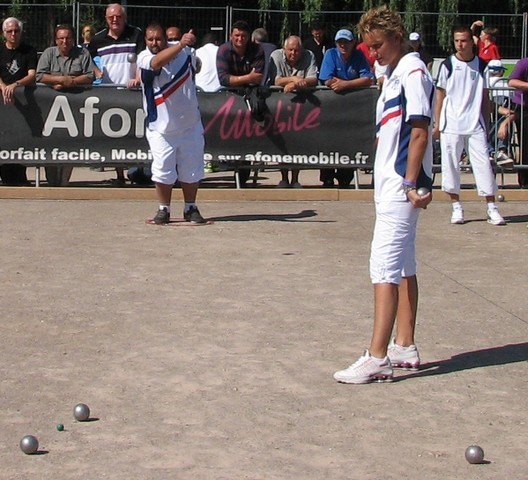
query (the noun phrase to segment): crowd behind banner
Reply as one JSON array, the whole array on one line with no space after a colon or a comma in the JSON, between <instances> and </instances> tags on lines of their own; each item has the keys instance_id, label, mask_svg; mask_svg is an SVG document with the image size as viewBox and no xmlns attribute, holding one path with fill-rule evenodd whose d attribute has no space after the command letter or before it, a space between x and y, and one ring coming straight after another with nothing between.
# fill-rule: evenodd
<instances>
[{"instance_id":1,"label":"crowd behind banner","mask_svg":"<svg viewBox=\"0 0 528 480\"><path fill-rule=\"evenodd\" d=\"M270 55L283 50L267 41L265 29L255 29L250 43L265 51L266 67L262 85L256 88L235 88L221 78L214 93L205 93L200 87L198 95L206 142L204 160L229 162L237 167L237 163L280 164L290 167L349 168L372 169L375 132L375 106L384 77L384 70L349 27L329 36L322 25L314 24L311 28L311 36L301 44L316 60L319 87L276 89L267 68L282 55ZM0 130L2 134L0 164L37 165L115 165L123 180L122 167L150 163L152 159L145 138L145 114L142 106L139 76L134 74L137 55L145 46L141 30L126 23L126 15L107 15L108 30L95 34L93 27L86 25L82 28L83 46L75 46L84 57L89 53L94 63L84 82L79 84L80 77L67 77L68 85L41 71L42 56L35 79L52 87L17 82L8 88L2 83L4 101L0 107ZM513 143L498 142L498 136L513 138L515 112L510 107L511 89L498 106L493 89L491 97L495 104L494 127L495 137L490 139L490 158L500 166L513 166ZM479 56L489 55L489 75L493 76L493 61L502 78L504 72L498 48L494 41L494 29L486 28L480 20L472 25ZM130 52L119 51L124 60L117 69L129 80L123 81L108 77L105 51L130 47ZM434 60L422 43L419 32L412 32L408 38L409 48L419 54L427 68L432 69ZM122 33L111 39L112 21L121 21ZM21 34L22 26L16 31L11 21L8 32L3 25L7 45L15 31ZM198 55L196 83L199 88L203 64ZM205 35L198 51L216 43ZM209 55L219 68L216 44ZM171 26L174 31L172 41L177 41L183 30ZM509 121L500 113L500 107L506 108ZM522 126L517 125L517 136L522 140ZM339 73L343 59L345 71L340 78ZM255 116L256 107L263 113L262 118ZM250 105L255 94L258 98L255 105ZM10 91L11 98L6 102L6 90ZM53 57L47 48L43 56ZM522 164L522 148L518 158ZM365 88L376 83L379 87ZM322 170L321 181L326 182ZM59 50L61 41L56 37Z\"/></svg>"},{"instance_id":2,"label":"crowd behind banner","mask_svg":"<svg viewBox=\"0 0 528 480\"><path fill-rule=\"evenodd\" d=\"M378 93L376 89L364 89L337 96L327 89L315 89L301 94L285 94L276 90L270 90L265 102L269 110L267 122L260 124L253 119L244 102L243 96L235 91L226 91L215 93L198 93L206 141L205 154L208 161L250 161L258 163L283 163L302 167L329 166L373 168L372 150L375 130L373 114ZM0 155L0 162L38 165L68 163L78 165L88 164L129 165L150 163L150 154L144 137L145 117L141 104L141 92L136 89L97 87L62 92L42 86L16 91L14 105L0 105L0 130L3 134Z\"/></svg>"}]
</instances>

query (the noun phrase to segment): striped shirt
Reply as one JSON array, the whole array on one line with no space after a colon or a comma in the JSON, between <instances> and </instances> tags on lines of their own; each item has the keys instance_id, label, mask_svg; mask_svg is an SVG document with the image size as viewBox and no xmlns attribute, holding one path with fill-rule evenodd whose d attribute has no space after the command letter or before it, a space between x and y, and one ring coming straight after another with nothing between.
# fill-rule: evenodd
<instances>
[{"instance_id":1,"label":"striped shirt","mask_svg":"<svg viewBox=\"0 0 528 480\"><path fill-rule=\"evenodd\" d=\"M129 80L135 78L136 74L136 63L135 59L136 55L144 49L145 45L142 31L138 28L127 24L122 34L116 39L108 35L109 29L104 29L96 34L89 46L89 51L93 58L99 56L103 73L102 84L111 84L126 85Z\"/></svg>"},{"instance_id":2,"label":"striped shirt","mask_svg":"<svg viewBox=\"0 0 528 480\"><path fill-rule=\"evenodd\" d=\"M378 143L375 160L374 173L375 201L408 201L402 187L402 182L406 173L408 151L412 127L410 121L424 119L429 121L429 141L426 149L417 183L418 187L424 186L430 189L432 184L432 144L431 140L433 109L434 87L431 75L417 53L410 53L402 57L395 69L389 73L383 85L382 92L377 103L376 122Z\"/></svg>"},{"instance_id":3,"label":"striped shirt","mask_svg":"<svg viewBox=\"0 0 528 480\"><path fill-rule=\"evenodd\" d=\"M201 120L193 77L192 54L191 48L185 47L172 61L158 70L152 70L151 61L154 56L147 48L141 52L137 60L140 71L143 90L143 104L147 117L147 127L151 130L164 133L184 132Z\"/></svg>"}]
</instances>

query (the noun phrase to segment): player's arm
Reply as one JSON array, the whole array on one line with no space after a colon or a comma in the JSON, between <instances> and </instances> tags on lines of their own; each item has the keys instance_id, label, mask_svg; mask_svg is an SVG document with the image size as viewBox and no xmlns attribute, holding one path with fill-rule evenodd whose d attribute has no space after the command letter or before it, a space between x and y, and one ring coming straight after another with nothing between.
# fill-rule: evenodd
<instances>
[{"instance_id":1,"label":"player's arm","mask_svg":"<svg viewBox=\"0 0 528 480\"><path fill-rule=\"evenodd\" d=\"M487 135L490 129L489 127L491 116L491 111L489 95L489 91L486 87L483 90L482 104L481 109L483 117L485 122L486 133Z\"/></svg>"},{"instance_id":2,"label":"player's arm","mask_svg":"<svg viewBox=\"0 0 528 480\"><path fill-rule=\"evenodd\" d=\"M190 31L184 34L181 39L180 42L169 46L158 53L151 59L151 66L152 70L158 70L169 63L178 56L185 47L194 45L196 41L196 38L191 29Z\"/></svg>"},{"instance_id":3,"label":"player's arm","mask_svg":"<svg viewBox=\"0 0 528 480\"><path fill-rule=\"evenodd\" d=\"M441 111L442 111L442 106L446 96L445 90L437 86L435 96L434 112L433 133L433 138L437 140L439 139L440 133L439 127Z\"/></svg>"},{"instance_id":4,"label":"player's arm","mask_svg":"<svg viewBox=\"0 0 528 480\"><path fill-rule=\"evenodd\" d=\"M428 139L429 119L426 118L410 119L411 129L411 135L408 149L407 164L405 176L405 183L412 184L416 185L428 143ZM431 202L432 198L431 192L424 196L419 196L414 189L406 195L415 208L425 208Z\"/></svg>"}]
</instances>

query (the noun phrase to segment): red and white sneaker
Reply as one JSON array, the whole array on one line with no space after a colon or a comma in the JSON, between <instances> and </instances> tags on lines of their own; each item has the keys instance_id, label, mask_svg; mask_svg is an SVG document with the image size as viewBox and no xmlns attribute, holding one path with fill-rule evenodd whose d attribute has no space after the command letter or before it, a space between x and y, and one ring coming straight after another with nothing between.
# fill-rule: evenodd
<instances>
[{"instance_id":1,"label":"red and white sneaker","mask_svg":"<svg viewBox=\"0 0 528 480\"><path fill-rule=\"evenodd\" d=\"M405 347L400 346L395 343L393 338L390 344L389 343L387 354L393 367L394 368L408 370L418 370L420 363L419 353L416 345L412 345Z\"/></svg>"},{"instance_id":2,"label":"red and white sneaker","mask_svg":"<svg viewBox=\"0 0 528 480\"><path fill-rule=\"evenodd\" d=\"M380 360L371 356L368 350L353 364L346 369L338 371L334 374L334 379L341 383L356 384L364 384L376 381L381 382L392 381L393 375L393 369L389 359L387 356Z\"/></svg>"}]
</instances>

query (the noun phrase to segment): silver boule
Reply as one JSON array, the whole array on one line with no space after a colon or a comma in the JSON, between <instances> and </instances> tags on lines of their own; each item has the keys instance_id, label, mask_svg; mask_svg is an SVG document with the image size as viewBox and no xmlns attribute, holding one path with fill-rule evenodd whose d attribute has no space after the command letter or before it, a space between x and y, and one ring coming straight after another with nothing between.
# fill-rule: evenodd
<instances>
[{"instance_id":1,"label":"silver boule","mask_svg":"<svg viewBox=\"0 0 528 480\"><path fill-rule=\"evenodd\" d=\"M74 418L78 421L82 422L88 420L90 416L90 409L87 405L83 403L78 403L74 408L74 413L73 411Z\"/></svg>"},{"instance_id":2,"label":"silver boule","mask_svg":"<svg viewBox=\"0 0 528 480\"><path fill-rule=\"evenodd\" d=\"M33 454L37 452L38 450L39 444L38 440L35 436L31 435L25 435L20 441L20 447L22 451L26 454Z\"/></svg>"},{"instance_id":3,"label":"silver boule","mask_svg":"<svg viewBox=\"0 0 528 480\"><path fill-rule=\"evenodd\" d=\"M476 445L471 445L466 449L465 453L465 457L467 461L471 464L478 464L483 463L484 457L484 452L482 448L480 446Z\"/></svg>"},{"instance_id":4,"label":"silver boule","mask_svg":"<svg viewBox=\"0 0 528 480\"><path fill-rule=\"evenodd\" d=\"M497 200L500 202L504 202L505 198L502 194L500 194L497 196Z\"/></svg>"},{"instance_id":5,"label":"silver boule","mask_svg":"<svg viewBox=\"0 0 528 480\"><path fill-rule=\"evenodd\" d=\"M127 57L127 61L130 63L135 63L137 59L137 57L136 53L128 53Z\"/></svg>"},{"instance_id":6,"label":"silver boule","mask_svg":"<svg viewBox=\"0 0 528 480\"><path fill-rule=\"evenodd\" d=\"M430 191L425 187L419 187L416 192L419 196L423 196L427 195Z\"/></svg>"}]
</instances>

